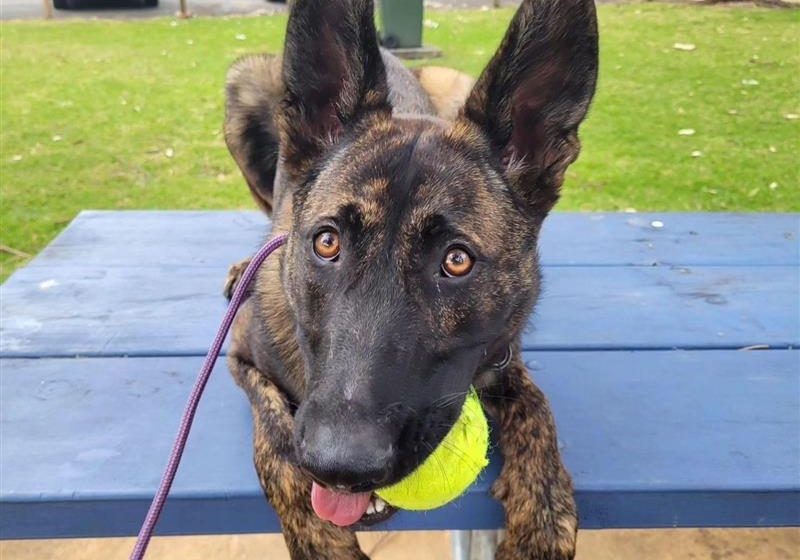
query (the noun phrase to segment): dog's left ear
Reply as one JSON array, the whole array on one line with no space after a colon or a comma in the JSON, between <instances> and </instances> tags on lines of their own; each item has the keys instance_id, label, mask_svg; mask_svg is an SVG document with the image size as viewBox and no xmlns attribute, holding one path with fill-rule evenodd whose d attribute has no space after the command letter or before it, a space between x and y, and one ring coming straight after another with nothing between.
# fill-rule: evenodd
<instances>
[{"instance_id":1,"label":"dog's left ear","mask_svg":"<svg viewBox=\"0 0 800 560\"><path fill-rule=\"evenodd\" d=\"M280 129L284 161L288 172L299 178L329 146L334 143L344 128L370 112L379 111L390 113L386 75L378 44L372 0L295 0L289 18L283 62L283 79L285 94L280 114Z\"/></svg>"},{"instance_id":2,"label":"dog's left ear","mask_svg":"<svg viewBox=\"0 0 800 560\"><path fill-rule=\"evenodd\" d=\"M527 203L534 214L543 218L557 200L566 169L577 157L580 148L577 133L579 125L585 117L595 90L598 64L598 36L594 0L524 0L513 19L501 46L480 77L468 98L460 118L478 126L487 137L504 169L507 179Z\"/></svg>"}]
</instances>

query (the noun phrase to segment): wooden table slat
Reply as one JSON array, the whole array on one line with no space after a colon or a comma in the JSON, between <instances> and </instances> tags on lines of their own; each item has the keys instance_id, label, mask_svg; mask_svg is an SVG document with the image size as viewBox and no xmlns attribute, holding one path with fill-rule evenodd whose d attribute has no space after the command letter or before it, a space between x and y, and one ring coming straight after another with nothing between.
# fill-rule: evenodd
<instances>
[{"instance_id":1,"label":"wooden table slat","mask_svg":"<svg viewBox=\"0 0 800 560\"><path fill-rule=\"evenodd\" d=\"M800 314L787 311L800 308L800 267L607 267L600 273L590 267L549 267L544 270L544 293L523 343L526 349L585 349L738 348L757 344L780 348L800 346ZM226 307L220 291L226 270L203 267L131 268L66 267L56 269L38 266L20 270L0 288L0 355L8 357L135 355L204 355Z\"/></svg>"},{"instance_id":2,"label":"wooden table slat","mask_svg":"<svg viewBox=\"0 0 800 560\"><path fill-rule=\"evenodd\" d=\"M574 476L584 527L641 527L800 524L800 481L797 476L800 447L796 423L800 405L800 351L698 352L651 352L525 353L535 378L552 402L566 463ZM159 479L186 398L201 362L200 358L4 359L0 381L0 433L4 448L0 460L0 523L3 538L134 535ZM252 465L250 410L222 363L217 365L205 395L160 530L160 534L278 531L277 521L262 499ZM499 467L496 457L485 478L462 500L443 509L422 514L403 512L389 526L397 529L498 527L503 514L486 492Z\"/></svg>"},{"instance_id":3,"label":"wooden table slat","mask_svg":"<svg viewBox=\"0 0 800 560\"><path fill-rule=\"evenodd\" d=\"M632 214L555 212L545 222L541 242L542 264L563 266L690 265L745 265L750 266L799 265L800 259L800 214L736 214L652 213ZM81 213L52 244L32 262L30 266L137 266L227 266L252 254L269 231L269 222L262 213L235 211L87 211Z\"/></svg>"}]
</instances>

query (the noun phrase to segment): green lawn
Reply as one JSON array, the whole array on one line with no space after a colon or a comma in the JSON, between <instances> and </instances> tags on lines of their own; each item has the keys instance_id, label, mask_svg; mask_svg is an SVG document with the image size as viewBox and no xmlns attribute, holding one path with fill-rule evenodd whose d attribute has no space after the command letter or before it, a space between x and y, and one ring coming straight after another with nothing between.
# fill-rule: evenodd
<instances>
[{"instance_id":1,"label":"green lawn","mask_svg":"<svg viewBox=\"0 0 800 560\"><path fill-rule=\"evenodd\" d=\"M286 18L246 18L109 22L3 22L0 154L0 247L1 280L53 238L82 208L249 208L253 206L221 136L223 76L228 65L240 54L280 48ZM800 184L797 155L800 151L800 120L790 118L800 112L800 40L798 11L650 4L600 6L602 55L598 96L583 131L584 149L580 160L570 171L560 209L617 210L800 211ZM511 14L510 10L430 12L425 15L439 26L426 28L426 39L448 54L441 62L476 74L494 50ZM674 49L675 42L696 44L692 53ZM695 129L692 136L678 135L680 129Z\"/></svg>"}]
</instances>

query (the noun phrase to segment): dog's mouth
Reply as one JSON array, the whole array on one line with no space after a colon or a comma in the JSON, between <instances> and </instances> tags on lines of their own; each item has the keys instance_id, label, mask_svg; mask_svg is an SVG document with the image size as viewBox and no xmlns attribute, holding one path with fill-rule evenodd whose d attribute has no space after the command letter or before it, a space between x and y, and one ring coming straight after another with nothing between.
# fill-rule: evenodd
<instances>
[{"instance_id":1,"label":"dog's mouth","mask_svg":"<svg viewBox=\"0 0 800 560\"><path fill-rule=\"evenodd\" d=\"M324 487L316 482L312 482L311 499L312 506L317 516L334 524L341 527L368 526L384 521L393 515L397 510L372 492L352 493L338 492Z\"/></svg>"}]
</instances>

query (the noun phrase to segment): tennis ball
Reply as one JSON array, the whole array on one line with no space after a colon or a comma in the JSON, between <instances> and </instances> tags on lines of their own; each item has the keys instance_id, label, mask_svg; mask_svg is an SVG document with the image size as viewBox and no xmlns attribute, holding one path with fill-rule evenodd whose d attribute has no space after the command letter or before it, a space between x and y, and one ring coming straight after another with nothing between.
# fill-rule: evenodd
<instances>
[{"instance_id":1,"label":"tennis ball","mask_svg":"<svg viewBox=\"0 0 800 560\"><path fill-rule=\"evenodd\" d=\"M458 419L440 444L427 459L408 476L395 484L376 491L378 496L394 507L407 510L426 510L438 508L461 496L474 481L488 463L489 427L477 393L471 388Z\"/></svg>"}]
</instances>

